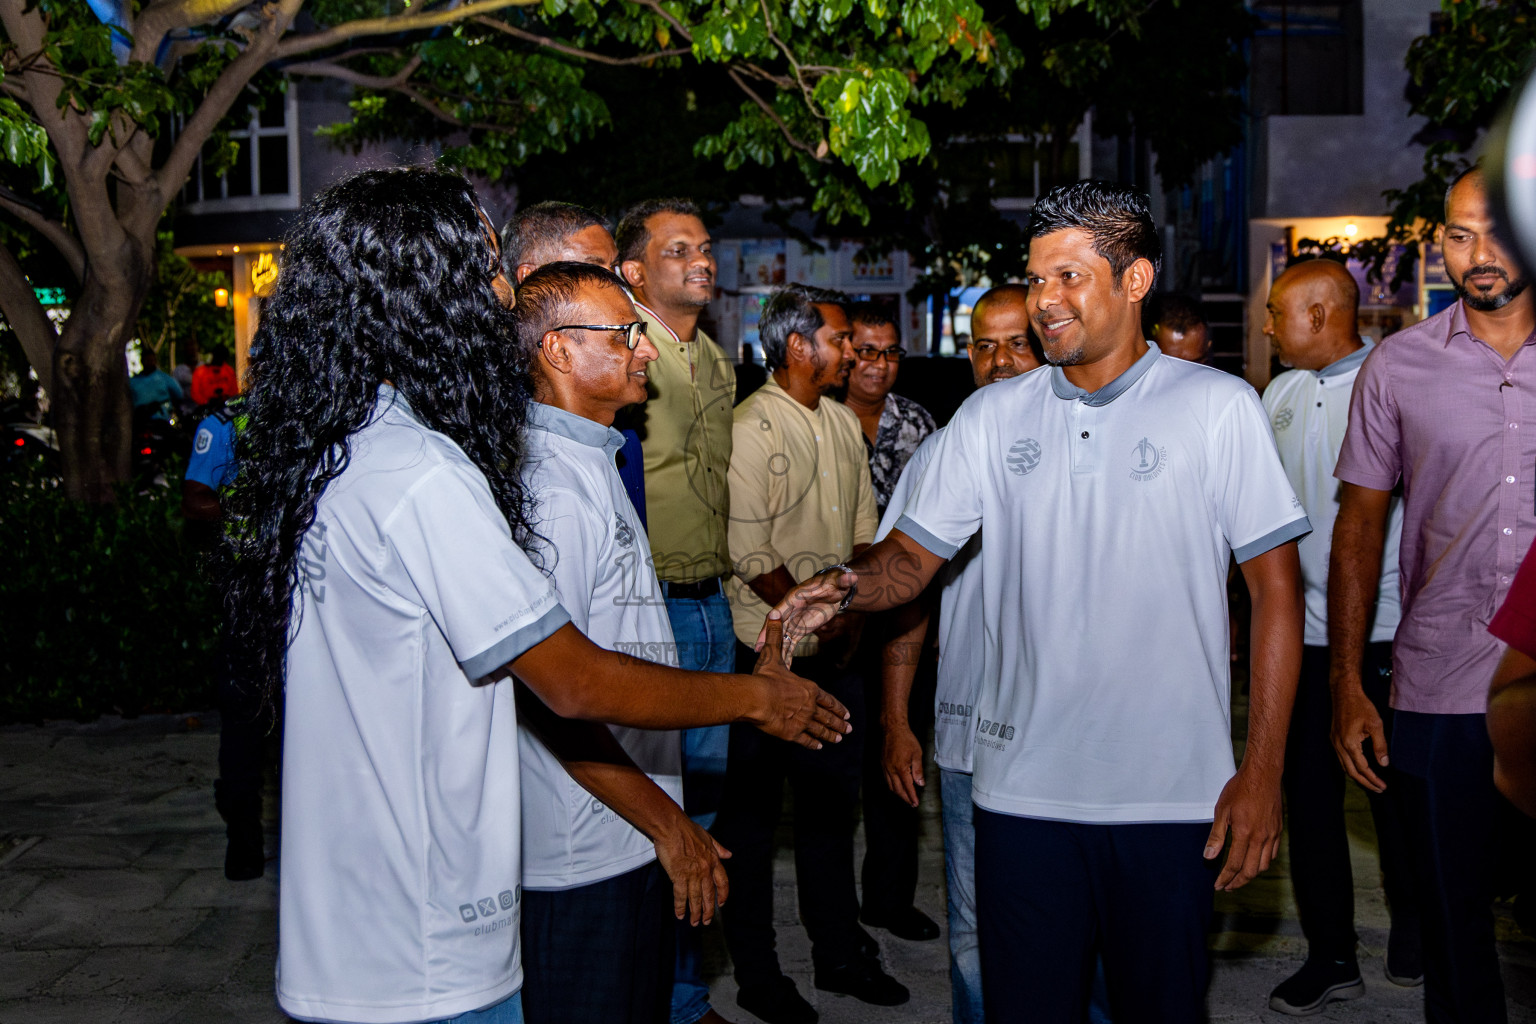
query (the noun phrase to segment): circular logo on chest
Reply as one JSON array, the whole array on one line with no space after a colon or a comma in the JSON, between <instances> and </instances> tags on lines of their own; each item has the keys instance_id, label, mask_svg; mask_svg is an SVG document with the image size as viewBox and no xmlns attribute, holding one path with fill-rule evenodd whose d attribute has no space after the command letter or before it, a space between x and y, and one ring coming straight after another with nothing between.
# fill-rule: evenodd
<instances>
[{"instance_id":1,"label":"circular logo on chest","mask_svg":"<svg viewBox=\"0 0 1536 1024\"><path fill-rule=\"evenodd\" d=\"M1005 459L1005 463L1009 471L1018 475L1027 475L1038 466L1043 451L1037 439L1027 438L1015 442L1011 447Z\"/></svg>"},{"instance_id":2,"label":"circular logo on chest","mask_svg":"<svg viewBox=\"0 0 1536 1024\"><path fill-rule=\"evenodd\" d=\"M1276 412L1272 422L1275 430L1278 432L1283 432L1291 425L1294 419L1294 412L1292 408L1287 407Z\"/></svg>"}]
</instances>

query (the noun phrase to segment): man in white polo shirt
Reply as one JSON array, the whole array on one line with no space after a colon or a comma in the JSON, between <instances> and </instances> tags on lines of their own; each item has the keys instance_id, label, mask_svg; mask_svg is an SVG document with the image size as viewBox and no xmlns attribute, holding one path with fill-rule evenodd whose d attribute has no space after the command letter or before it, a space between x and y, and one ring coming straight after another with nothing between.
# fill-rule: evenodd
<instances>
[{"instance_id":1,"label":"man in white polo shirt","mask_svg":"<svg viewBox=\"0 0 1536 1024\"><path fill-rule=\"evenodd\" d=\"M494 238L467 180L444 171L414 168L363 172L322 192L301 211L286 240L283 270L253 347L247 424L237 440L239 469L220 557L232 614L228 626L237 680L286 700L278 1000L297 1019L391 1024L464 1017L480 1023L519 1022L520 793L515 710L507 675L514 671L556 714L658 729L748 719L813 745L833 738L842 708L773 663L751 676L690 674L597 648L571 624L553 586L518 545L529 537L525 492L516 469L523 447L527 385L506 341L512 322Z\"/></svg>"},{"instance_id":2,"label":"man in white polo shirt","mask_svg":"<svg viewBox=\"0 0 1536 1024\"><path fill-rule=\"evenodd\" d=\"M1302 968L1271 992L1270 1008L1297 1016L1318 1012L1330 1001L1355 998L1366 993L1355 952L1354 890L1344 812L1344 774L1331 744L1332 699L1329 682L1327 583L1332 530L1339 511L1339 485L1333 474L1346 429L1352 386L1372 346L1361 341L1357 329L1358 285L1342 263L1319 258L1290 267L1271 286L1264 328L1282 364L1294 368L1273 379L1262 397L1282 462L1315 530L1299 546L1305 597L1304 649L1300 680L1288 738L1283 787L1286 795L1291 875L1308 953ZM1392 922L1386 958L1386 976L1399 985L1421 984L1420 918L1400 817L1389 797L1367 790ZM1392 641L1400 616L1397 550L1402 521L1402 503L1394 498L1372 625L1361 674L1366 692L1386 722L1392 677Z\"/></svg>"},{"instance_id":3,"label":"man in white polo shirt","mask_svg":"<svg viewBox=\"0 0 1536 1024\"><path fill-rule=\"evenodd\" d=\"M1282 754L1301 653L1302 602L1295 540L1309 528L1276 455L1258 398L1243 381L1209 368L1166 358L1140 335L1140 308L1154 282L1161 248L1143 193L1091 180L1055 189L1036 204L1029 221L1029 308L1051 370L997 383L972 395L950 422L893 533L838 572L826 572L785 599L785 643L822 624L845 599L854 610L878 610L927 582L986 523L986 555L981 564L982 688L975 705L974 782L977 893L985 1010L991 1021L1077 1022L1086 1013L1096 949L1102 954L1113 1018L1122 1023L1201 1020L1209 969L1206 939L1214 889L1235 889L1268 867L1280 839ZM1226 566L1234 553L1254 596L1249 728L1244 761L1235 773L1230 731ZM1210 865L1230 843L1224 867Z\"/></svg>"},{"instance_id":4,"label":"man in white polo shirt","mask_svg":"<svg viewBox=\"0 0 1536 1024\"><path fill-rule=\"evenodd\" d=\"M604 729L601 725L553 722L530 700L518 725L524 788L523 878L524 1012L530 1024L648 1024L666 1017L672 994L675 888L680 917L693 891L693 923L712 918L717 886L724 895L726 877L713 840L682 811L681 740L677 732L612 728L620 749L607 761L600 750L563 750L550 730ZM534 270L519 287L515 313L519 344L531 361L535 391L523 475L537 507L532 518L540 556L573 623L603 648L666 664L678 663L672 631L648 552L648 540L614 463L624 438L612 425L619 408L646 399L646 369L657 353L615 275L586 263L558 262ZM595 764L610 774L628 772L635 791L613 806L583 789ZM668 887L662 867L675 878Z\"/></svg>"},{"instance_id":5,"label":"man in white polo shirt","mask_svg":"<svg viewBox=\"0 0 1536 1024\"><path fill-rule=\"evenodd\" d=\"M934 757L940 776L953 1024L973 1024L983 1019L979 952L976 932L975 835L972 819L971 774L975 734L971 717L981 679L978 637L981 633L980 580L981 532L977 532L940 572L937 682L934 715ZM930 619L925 599L908 606L899 616L885 645L882 672L883 764L888 787L914 808L924 781L923 748L910 726L908 710ZM1032 345L1026 287L1006 283L988 291L974 305L971 322L973 337L967 349L977 389L1043 366ZM933 454L944 427L922 441L899 477L876 535L878 541L890 533Z\"/></svg>"}]
</instances>

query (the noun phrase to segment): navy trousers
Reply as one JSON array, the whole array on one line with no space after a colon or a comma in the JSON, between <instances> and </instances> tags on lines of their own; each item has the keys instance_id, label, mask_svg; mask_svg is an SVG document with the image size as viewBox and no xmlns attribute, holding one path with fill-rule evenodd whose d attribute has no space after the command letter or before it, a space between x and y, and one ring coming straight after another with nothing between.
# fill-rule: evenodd
<instances>
[{"instance_id":1,"label":"navy trousers","mask_svg":"<svg viewBox=\"0 0 1536 1024\"><path fill-rule=\"evenodd\" d=\"M1079 1024L1087 1018L1097 957L1102 954L1112 1019L1118 1024L1192 1024L1202 1020L1210 970L1207 937L1213 911L1215 867L1201 857L1210 826L1207 822L1100 825L1041 820L977 809L974 816L976 835L976 890L985 1015L989 1024Z\"/></svg>"}]
</instances>

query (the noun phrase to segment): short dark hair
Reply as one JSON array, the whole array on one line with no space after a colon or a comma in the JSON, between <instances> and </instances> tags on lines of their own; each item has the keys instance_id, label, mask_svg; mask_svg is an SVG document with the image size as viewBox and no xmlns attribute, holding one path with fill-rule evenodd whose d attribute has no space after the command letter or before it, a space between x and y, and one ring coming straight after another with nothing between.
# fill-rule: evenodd
<instances>
[{"instance_id":1,"label":"short dark hair","mask_svg":"<svg viewBox=\"0 0 1536 1024\"><path fill-rule=\"evenodd\" d=\"M655 215L665 213L702 218L700 207L690 199L673 197L643 200L629 208L621 218L615 230L615 238L619 262L642 260L650 239L650 233L646 222Z\"/></svg>"},{"instance_id":2,"label":"short dark hair","mask_svg":"<svg viewBox=\"0 0 1536 1024\"><path fill-rule=\"evenodd\" d=\"M896 330L899 339L900 331L896 319L890 312L888 306L870 301L861 301L848 304L844 310L851 324L874 328L889 326Z\"/></svg>"},{"instance_id":3,"label":"short dark hair","mask_svg":"<svg viewBox=\"0 0 1536 1024\"><path fill-rule=\"evenodd\" d=\"M1197 327L1209 327L1208 322L1199 303L1190 296L1180 293L1166 293L1154 297L1149 304L1146 321L1151 327L1162 326L1182 335Z\"/></svg>"},{"instance_id":4,"label":"short dark hair","mask_svg":"<svg viewBox=\"0 0 1536 1024\"><path fill-rule=\"evenodd\" d=\"M772 371L785 364L787 356L787 343L790 335L797 333L809 339L826 323L816 304L846 305L847 298L842 292L795 283L773 292L763 306L759 322L759 336L766 369Z\"/></svg>"},{"instance_id":5,"label":"short dark hair","mask_svg":"<svg viewBox=\"0 0 1536 1024\"><path fill-rule=\"evenodd\" d=\"M569 321L578 294L585 285L598 285L623 290L622 281L610 270L588 263L572 261L557 261L542 266L530 273L517 288L512 328L519 347L526 353L531 353L540 343L545 333Z\"/></svg>"},{"instance_id":6,"label":"short dark hair","mask_svg":"<svg viewBox=\"0 0 1536 1024\"><path fill-rule=\"evenodd\" d=\"M1029 240L1062 230L1081 229L1089 233L1094 251L1108 262L1113 273L1113 287L1118 293L1124 273L1140 258L1151 262L1155 277L1161 266L1162 246L1150 212L1150 198L1140 190L1100 180L1084 180L1055 188L1038 200L1030 213L1026 233Z\"/></svg>"},{"instance_id":7,"label":"short dark hair","mask_svg":"<svg viewBox=\"0 0 1536 1024\"><path fill-rule=\"evenodd\" d=\"M605 222L588 208L566 202L546 201L518 210L503 227L501 237L503 271L509 280L514 280L517 267L522 264L543 264L559 256L567 238L591 226L606 227Z\"/></svg>"}]
</instances>

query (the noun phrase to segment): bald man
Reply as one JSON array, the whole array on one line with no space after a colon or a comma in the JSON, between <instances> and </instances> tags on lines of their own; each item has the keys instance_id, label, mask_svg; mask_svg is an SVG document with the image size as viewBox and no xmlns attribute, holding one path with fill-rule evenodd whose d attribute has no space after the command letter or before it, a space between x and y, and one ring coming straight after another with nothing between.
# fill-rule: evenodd
<instances>
[{"instance_id":1,"label":"bald man","mask_svg":"<svg viewBox=\"0 0 1536 1024\"><path fill-rule=\"evenodd\" d=\"M1343 808L1345 777L1330 741L1332 706L1329 682L1327 579L1333 523L1338 514L1338 485L1333 473L1345 432L1353 382L1371 347L1357 333L1358 284L1342 264L1324 258L1292 266L1275 281L1268 299L1264 328L1282 364L1292 369L1272 381L1263 398L1284 468L1315 529L1299 543L1305 599L1304 647L1301 677L1288 738L1283 783L1287 801L1292 879L1309 955L1300 970L1273 990L1270 1008L1298 1016L1318 1012L1329 1002L1366 994L1356 957L1351 865ZM1422 977L1418 905L1406 860L1401 821L1387 795L1368 792L1392 923L1385 974L1396 984L1418 984ZM1370 636L1361 670L1366 693L1387 722L1392 668L1392 638L1400 617L1397 556L1402 516L1401 503L1394 499Z\"/></svg>"},{"instance_id":2,"label":"bald man","mask_svg":"<svg viewBox=\"0 0 1536 1024\"><path fill-rule=\"evenodd\" d=\"M1043 355L1030 329L1031 320L1027 306L1028 288L1021 284L1005 284L990 289L974 305L971 322L973 337L967 346L967 354L972 364L974 381L977 387L1015 376L1045 364Z\"/></svg>"}]
</instances>

